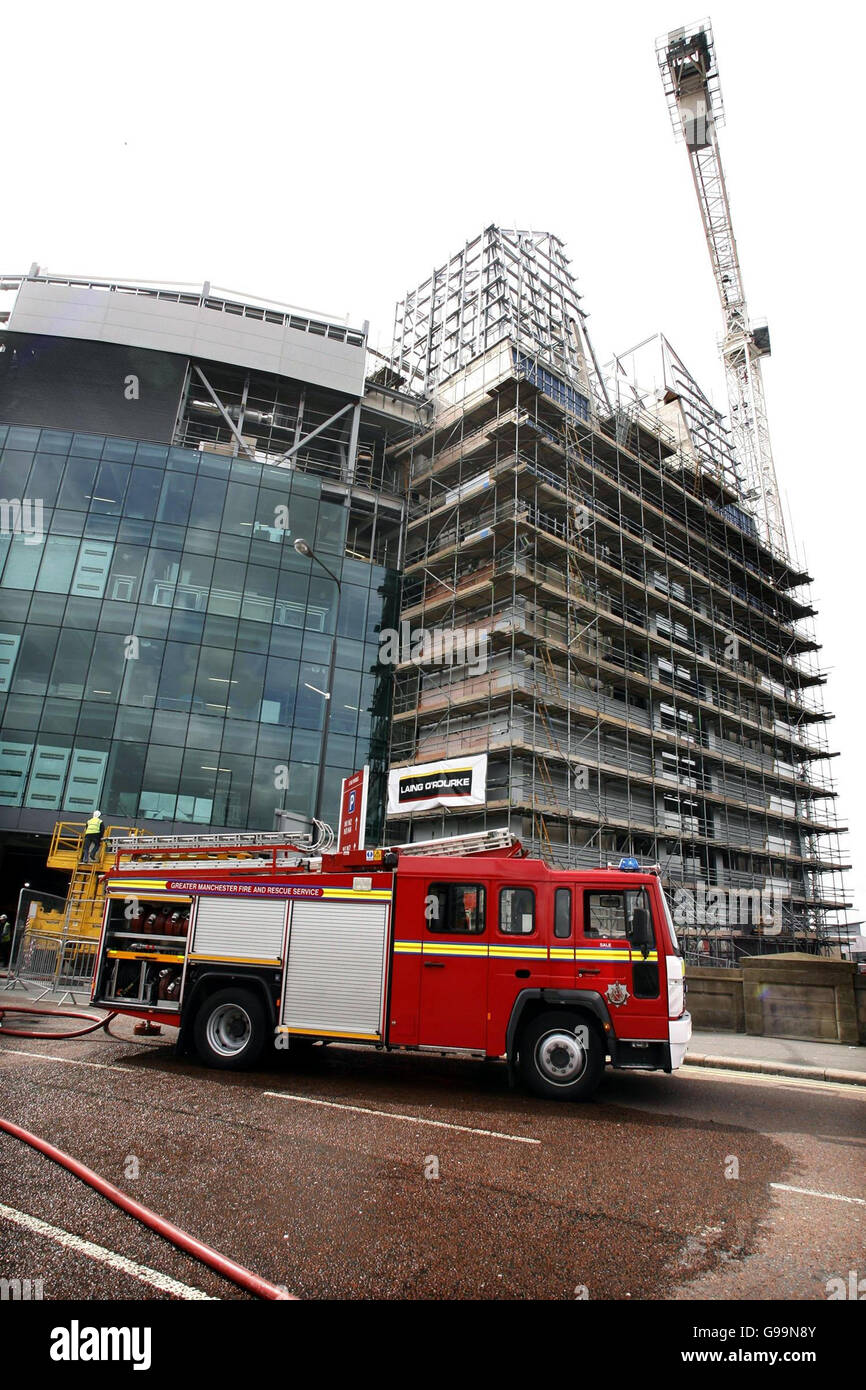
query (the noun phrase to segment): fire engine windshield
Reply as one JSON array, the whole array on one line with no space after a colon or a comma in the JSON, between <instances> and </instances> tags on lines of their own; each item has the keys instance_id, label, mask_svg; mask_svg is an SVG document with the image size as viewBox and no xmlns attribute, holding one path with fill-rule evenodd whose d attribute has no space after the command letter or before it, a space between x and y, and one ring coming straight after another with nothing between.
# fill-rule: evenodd
<instances>
[{"instance_id":1,"label":"fire engine windshield","mask_svg":"<svg viewBox=\"0 0 866 1390\"><path fill-rule=\"evenodd\" d=\"M667 926L671 942L674 952L678 955L682 955L679 945L674 925L672 914L665 890L659 884Z\"/></svg>"}]
</instances>

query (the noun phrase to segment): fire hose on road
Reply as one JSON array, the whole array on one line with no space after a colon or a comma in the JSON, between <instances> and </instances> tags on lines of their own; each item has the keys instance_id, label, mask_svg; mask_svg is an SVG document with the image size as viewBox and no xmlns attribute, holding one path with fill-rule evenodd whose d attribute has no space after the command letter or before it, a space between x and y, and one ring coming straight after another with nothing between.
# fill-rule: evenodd
<instances>
[{"instance_id":1,"label":"fire hose on road","mask_svg":"<svg viewBox=\"0 0 866 1390\"><path fill-rule=\"evenodd\" d=\"M70 1172L147 1227L186 1253L259 1298L269 1300L294 1300L294 1296L281 1287L266 1281L229 1258L212 1249L156 1213L129 1197L95 1172L39 1137L7 1120L0 1118L0 1130L25 1143Z\"/></svg>"},{"instance_id":2,"label":"fire hose on road","mask_svg":"<svg viewBox=\"0 0 866 1390\"><path fill-rule=\"evenodd\" d=\"M107 1029L108 1024L116 1017L117 1013L111 1013L96 1022L92 1022L92 1015L76 1011L68 1011L41 1009L17 1006L0 1006L0 1036L8 1036L21 1038L63 1040L82 1037L103 1028ZM33 1015L44 1017L82 1019L87 1021L89 1026L77 1030L61 1032L50 1032L43 1030L26 1030L3 1027L6 1014Z\"/></svg>"}]
</instances>

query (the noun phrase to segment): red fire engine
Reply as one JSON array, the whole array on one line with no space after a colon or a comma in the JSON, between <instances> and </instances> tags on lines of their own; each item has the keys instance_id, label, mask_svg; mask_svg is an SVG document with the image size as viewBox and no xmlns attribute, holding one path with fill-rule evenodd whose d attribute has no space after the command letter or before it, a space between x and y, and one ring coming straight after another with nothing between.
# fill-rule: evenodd
<instances>
[{"instance_id":1,"label":"red fire engine","mask_svg":"<svg viewBox=\"0 0 866 1390\"><path fill-rule=\"evenodd\" d=\"M608 1059L615 1068L673 1071L683 1060L692 1029L684 1004L684 965L658 874L625 859L617 869L560 870L528 857L507 831L321 857L267 835L241 836L230 846L210 838L121 842L106 881L106 903L92 994L94 1004L179 1028L178 1048L217 1068L250 1067L267 1048L333 1041L500 1058L539 1095L581 1099L594 1092Z\"/></svg>"}]
</instances>

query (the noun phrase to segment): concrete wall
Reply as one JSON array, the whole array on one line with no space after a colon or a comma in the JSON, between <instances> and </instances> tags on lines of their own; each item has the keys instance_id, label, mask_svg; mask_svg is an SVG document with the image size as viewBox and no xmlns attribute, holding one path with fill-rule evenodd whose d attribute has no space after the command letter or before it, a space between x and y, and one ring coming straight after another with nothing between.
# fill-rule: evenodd
<instances>
[{"instance_id":1,"label":"concrete wall","mask_svg":"<svg viewBox=\"0 0 866 1390\"><path fill-rule=\"evenodd\" d=\"M854 979L855 1005L857 1013L859 1040L861 1044L866 1045L866 973L858 973Z\"/></svg>"},{"instance_id":2,"label":"concrete wall","mask_svg":"<svg viewBox=\"0 0 866 1390\"><path fill-rule=\"evenodd\" d=\"M743 959L738 970L687 967L688 1003L695 1028L850 1044L866 1041L866 976L858 975L856 964L794 953Z\"/></svg>"},{"instance_id":3,"label":"concrete wall","mask_svg":"<svg viewBox=\"0 0 866 1390\"><path fill-rule=\"evenodd\" d=\"M743 978L741 970L700 967L687 967L686 976L688 990L687 1005L692 1016L693 1026L713 1031L744 1032L746 1027L743 1000Z\"/></svg>"}]
</instances>

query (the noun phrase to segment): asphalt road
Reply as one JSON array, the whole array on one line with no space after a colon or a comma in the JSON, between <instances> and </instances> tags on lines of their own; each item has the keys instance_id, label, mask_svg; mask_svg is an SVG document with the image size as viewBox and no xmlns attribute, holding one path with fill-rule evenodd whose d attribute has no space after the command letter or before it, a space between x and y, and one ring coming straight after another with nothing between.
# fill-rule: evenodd
<instances>
[{"instance_id":1,"label":"asphalt road","mask_svg":"<svg viewBox=\"0 0 866 1390\"><path fill-rule=\"evenodd\" d=\"M133 1038L131 1020L116 1019L113 1033L69 1042L0 1040L0 1114L42 1136L200 1239L302 1298L826 1299L829 1279L866 1276L866 1089L686 1068L674 1076L608 1073L594 1102L580 1106L545 1102L509 1088L501 1065L331 1047L306 1060L277 1054L267 1069L245 1074L217 1073L175 1059L171 1040ZM173 1248L24 1144L0 1133L0 1278L42 1279L43 1298L246 1298L244 1293Z\"/></svg>"}]
</instances>

